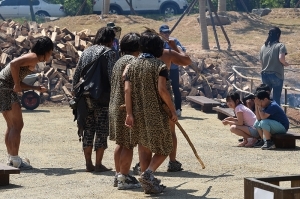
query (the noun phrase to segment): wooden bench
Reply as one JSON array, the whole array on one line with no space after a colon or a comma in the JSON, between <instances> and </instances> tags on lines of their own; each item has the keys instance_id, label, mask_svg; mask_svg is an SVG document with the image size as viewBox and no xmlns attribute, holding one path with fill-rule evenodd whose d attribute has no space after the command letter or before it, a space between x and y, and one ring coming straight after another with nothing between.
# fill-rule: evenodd
<instances>
[{"instance_id":1,"label":"wooden bench","mask_svg":"<svg viewBox=\"0 0 300 199\"><path fill-rule=\"evenodd\" d=\"M296 139L300 139L300 133L296 133L289 131L285 134L278 134L272 135L272 139L277 149L278 148L295 148L296 146Z\"/></svg>"},{"instance_id":2,"label":"wooden bench","mask_svg":"<svg viewBox=\"0 0 300 199\"><path fill-rule=\"evenodd\" d=\"M208 98L204 96L187 96L186 99L192 102L200 105L201 111L206 112L213 112L213 109L212 108L220 105L220 102L218 102L214 100Z\"/></svg>"},{"instance_id":3,"label":"wooden bench","mask_svg":"<svg viewBox=\"0 0 300 199\"><path fill-rule=\"evenodd\" d=\"M12 174L20 174L20 170L17 168L5 165L0 163L0 186L10 185L9 184L9 175Z\"/></svg>"},{"instance_id":4,"label":"wooden bench","mask_svg":"<svg viewBox=\"0 0 300 199\"><path fill-rule=\"evenodd\" d=\"M223 108L218 106L216 107L211 108L218 113L217 114L218 119L222 120L226 118L227 117L235 117L235 116L234 112L232 108Z\"/></svg>"}]
</instances>

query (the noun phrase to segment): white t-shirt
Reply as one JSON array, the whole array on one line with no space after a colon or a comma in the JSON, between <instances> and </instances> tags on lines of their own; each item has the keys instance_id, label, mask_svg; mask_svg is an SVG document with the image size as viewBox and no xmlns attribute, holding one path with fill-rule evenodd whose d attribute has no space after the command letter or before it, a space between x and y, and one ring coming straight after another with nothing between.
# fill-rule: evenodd
<instances>
[{"instance_id":1,"label":"white t-shirt","mask_svg":"<svg viewBox=\"0 0 300 199\"><path fill-rule=\"evenodd\" d=\"M244 125L253 127L254 124L256 120L256 115L247 107L242 104L238 104L240 105L236 106L234 110L236 115L237 115L238 112L242 112L243 114Z\"/></svg>"}]
</instances>

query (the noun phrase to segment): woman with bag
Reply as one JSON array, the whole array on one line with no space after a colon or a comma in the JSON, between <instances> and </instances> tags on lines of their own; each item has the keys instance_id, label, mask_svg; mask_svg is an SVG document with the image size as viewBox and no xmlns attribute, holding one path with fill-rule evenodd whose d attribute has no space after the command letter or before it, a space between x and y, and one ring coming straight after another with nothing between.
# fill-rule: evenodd
<instances>
[{"instance_id":1,"label":"woman with bag","mask_svg":"<svg viewBox=\"0 0 300 199\"><path fill-rule=\"evenodd\" d=\"M111 74L115 61L115 52L111 49L115 33L111 28L103 27L98 30L94 40L94 45L84 50L77 65L73 80L73 88L75 96L79 98L75 112L75 116L77 121L79 132L83 132L83 148L86 164L86 171L90 172L94 171L101 172L112 170L103 165L102 162L104 151L107 147L107 138L109 133L108 128L108 109L110 97L110 82ZM95 167L91 158L93 146L96 153Z\"/></svg>"}]
</instances>

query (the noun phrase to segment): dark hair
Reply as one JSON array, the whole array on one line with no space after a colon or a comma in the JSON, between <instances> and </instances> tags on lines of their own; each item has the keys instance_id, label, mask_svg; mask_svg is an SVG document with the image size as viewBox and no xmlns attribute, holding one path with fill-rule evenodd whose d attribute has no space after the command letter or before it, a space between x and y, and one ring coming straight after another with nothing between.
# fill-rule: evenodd
<instances>
[{"instance_id":1,"label":"dark hair","mask_svg":"<svg viewBox=\"0 0 300 199\"><path fill-rule=\"evenodd\" d=\"M227 103L230 99L233 100L236 105L241 104L242 104L241 99L240 101L240 96L238 92L235 92L231 91L233 92L229 92L226 98ZM238 104L236 104L236 100L239 100Z\"/></svg>"},{"instance_id":2,"label":"dark hair","mask_svg":"<svg viewBox=\"0 0 300 199\"><path fill-rule=\"evenodd\" d=\"M266 98L270 100L270 95L267 91L263 90L260 90L255 93L255 97L256 97L260 100L264 100Z\"/></svg>"},{"instance_id":3,"label":"dark hair","mask_svg":"<svg viewBox=\"0 0 300 199\"><path fill-rule=\"evenodd\" d=\"M246 105L246 101L250 99L254 99L255 98L254 94L250 93L246 95L245 95L243 99L242 100L244 105Z\"/></svg>"},{"instance_id":4,"label":"dark hair","mask_svg":"<svg viewBox=\"0 0 300 199\"><path fill-rule=\"evenodd\" d=\"M271 91L270 87L266 84L261 84L256 88L256 92L259 91L263 90L268 92L272 92Z\"/></svg>"},{"instance_id":5,"label":"dark hair","mask_svg":"<svg viewBox=\"0 0 300 199\"><path fill-rule=\"evenodd\" d=\"M156 57L157 58L162 56L164 48L163 45L164 45L164 41L157 35L151 32L147 31L146 31L144 32L143 32L140 39L140 43L141 51L144 53L149 53Z\"/></svg>"},{"instance_id":6,"label":"dark hair","mask_svg":"<svg viewBox=\"0 0 300 199\"><path fill-rule=\"evenodd\" d=\"M265 42L265 46L274 42L279 42L279 39L281 34L281 30L277 27L273 27L273 28L269 30L268 37L266 41Z\"/></svg>"},{"instance_id":7,"label":"dark hair","mask_svg":"<svg viewBox=\"0 0 300 199\"><path fill-rule=\"evenodd\" d=\"M120 47L121 53L122 55L126 54L130 54L137 51L140 51L140 34L131 32L123 36L122 40L121 38Z\"/></svg>"},{"instance_id":8,"label":"dark hair","mask_svg":"<svg viewBox=\"0 0 300 199\"><path fill-rule=\"evenodd\" d=\"M94 40L93 44L96 45L102 44L103 45L107 44L111 42L112 42L115 37L115 33L113 29L108 27L104 27L100 28L97 32L95 37Z\"/></svg>"},{"instance_id":9,"label":"dark hair","mask_svg":"<svg viewBox=\"0 0 300 199\"><path fill-rule=\"evenodd\" d=\"M53 50L53 43L51 39L49 37L46 36L38 38L37 42L35 43L31 49L31 52L35 53L37 55L44 55L48 52Z\"/></svg>"}]
</instances>

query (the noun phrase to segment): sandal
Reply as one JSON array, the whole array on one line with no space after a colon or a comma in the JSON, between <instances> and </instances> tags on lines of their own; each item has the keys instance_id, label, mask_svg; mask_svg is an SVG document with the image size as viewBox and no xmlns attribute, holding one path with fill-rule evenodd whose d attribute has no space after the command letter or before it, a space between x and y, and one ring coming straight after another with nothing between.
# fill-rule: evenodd
<instances>
[{"instance_id":1,"label":"sandal","mask_svg":"<svg viewBox=\"0 0 300 199\"><path fill-rule=\"evenodd\" d=\"M102 172L111 171L112 169L113 168L108 168L101 164L102 165L98 166L96 164L95 169L94 171L97 172Z\"/></svg>"}]
</instances>

